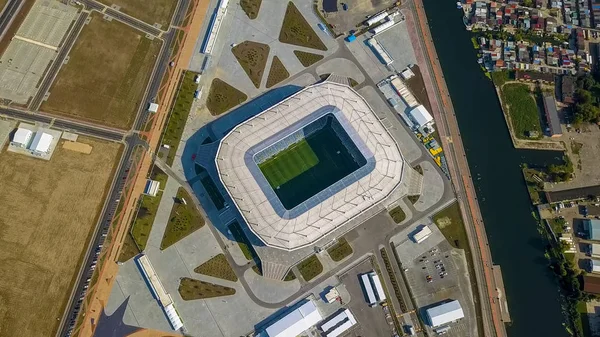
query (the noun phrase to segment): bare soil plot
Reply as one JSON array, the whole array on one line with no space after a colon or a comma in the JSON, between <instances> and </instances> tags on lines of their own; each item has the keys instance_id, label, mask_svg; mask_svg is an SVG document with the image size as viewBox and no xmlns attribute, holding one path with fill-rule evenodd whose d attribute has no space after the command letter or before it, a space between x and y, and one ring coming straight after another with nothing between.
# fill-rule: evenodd
<instances>
[{"instance_id":1,"label":"bare soil plot","mask_svg":"<svg viewBox=\"0 0 600 337\"><path fill-rule=\"evenodd\" d=\"M297 8L292 2L289 2L286 11L279 37L279 42L315 49L326 51L327 48L317 35L316 33Z\"/></svg>"},{"instance_id":2,"label":"bare soil plot","mask_svg":"<svg viewBox=\"0 0 600 337\"><path fill-rule=\"evenodd\" d=\"M308 67L316 63L324 58L324 56L323 55L310 53L297 50L295 50L294 53L298 59L304 67Z\"/></svg>"},{"instance_id":3,"label":"bare soil plot","mask_svg":"<svg viewBox=\"0 0 600 337\"><path fill-rule=\"evenodd\" d=\"M122 145L79 137L79 141L90 145L94 148L90 155L67 150L58 145L51 160L46 161L4 151L0 155L0 185L2 189L0 196L0 282L0 336L13 336L28 337L51 336L55 334L84 252L96 223L121 152Z\"/></svg>"},{"instance_id":4,"label":"bare soil plot","mask_svg":"<svg viewBox=\"0 0 600 337\"><path fill-rule=\"evenodd\" d=\"M281 61L277 56L274 56L269 73L267 80L266 87L267 89L281 82L289 77L289 73Z\"/></svg>"},{"instance_id":5,"label":"bare soil plot","mask_svg":"<svg viewBox=\"0 0 600 337\"><path fill-rule=\"evenodd\" d=\"M263 0L241 0L240 5L242 9L251 20L255 19L258 15L262 1Z\"/></svg>"},{"instance_id":6,"label":"bare soil plot","mask_svg":"<svg viewBox=\"0 0 600 337\"><path fill-rule=\"evenodd\" d=\"M245 41L232 48L232 52L256 88L260 87L261 82L266 65L270 49L269 45L251 41Z\"/></svg>"},{"instance_id":7,"label":"bare soil plot","mask_svg":"<svg viewBox=\"0 0 600 337\"><path fill-rule=\"evenodd\" d=\"M104 4L110 6L114 4L121 7L120 11L152 25L156 23L160 24L165 31L170 24L172 16L177 5L177 0L150 0L152 1L144 0L100 0L98 1Z\"/></svg>"},{"instance_id":8,"label":"bare soil plot","mask_svg":"<svg viewBox=\"0 0 600 337\"><path fill-rule=\"evenodd\" d=\"M222 80L216 78L212 81L206 104L208 109L212 115L219 115L240 104L247 100L247 95Z\"/></svg>"},{"instance_id":9,"label":"bare soil plot","mask_svg":"<svg viewBox=\"0 0 600 337\"><path fill-rule=\"evenodd\" d=\"M96 122L109 126L124 129L130 128L134 121L139 106L146 103L141 101L161 46L160 40L148 40L138 31L116 20L106 21L99 14L93 13L91 22L82 31L70 54L68 63L63 66L50 90L50 98L42 104L41 109L46 112L77 117L84 120Z\"/></svg>"}]
</instances>

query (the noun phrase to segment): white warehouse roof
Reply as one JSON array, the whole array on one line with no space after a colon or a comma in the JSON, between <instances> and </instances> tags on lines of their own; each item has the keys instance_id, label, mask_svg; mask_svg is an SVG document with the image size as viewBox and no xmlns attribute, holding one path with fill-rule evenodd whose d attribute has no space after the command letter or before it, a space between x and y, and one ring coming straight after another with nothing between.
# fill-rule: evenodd
<instances>
[{"instance_id":1,"label":"white warehouse roof","mask_svg":"<svg viewBox=\"0 0 600 337\"><path fill-rule=\"evenodd\" d=\"M431 115L423 105L418 105L418 106L411 110L410 113L415 122L421 127L433 121L433 117Z\"/></svg>"},{"instance_id":2,"label":"white warehouse roof","mask_svg":"<svg viewBox=\"0 0 600 337\"><path fill-rule=\"evenodd\" d=\"M402 181L404 161L398 145L364 99L348 85L326 81L308 87L233 128L221 141L215 160L220 179L251 230L267 245L291 251L311 244L323 237L387 198ZM256 147L269 141L281 133L290 134L323 116L330 113L345 121L348 134L362 142L361 148L370 153L373 169L353 180L344 179L344 187L328 195L316 195L291 210L285 210L271 188L260 183L254 174L255 165L245 163L245 158L253 155Z\"/></svg>"},{"instance_id":3,"label":"white warehouse roof","mask_svg":"<svg viewBox=\"0 0 600 337\"><path fill-rule=\"evenodd\" d=\"M33 133L31 130L23 128L18 128L14 135L13 140L13 142L18 144L22 146L27 146L30 140Z\"/></svg>"},{"instance_id":4,"label":"white warehouse roof","mask_svg":"<svg viewBox=\"0 0 600 337\"><path fill-rule=\"evenodd\" d=\"M174 330L179 330L182 326L183 328L183 323L172 303L163 308L165 309L164 310L170 323Z\"/></svg>"},{"instance_id":5,"label":"white warehouse roof","mask_svg":"<svg viewBox=\"0 0 600 337\"><path fill-rule=\"evenodd\" d=\"M429 237L432 233L431 229L427 226L423 227L423 228L413 235L413 238L417 244L422 242Z\"/></svg>"},{"instance_id":6,"label":"white warehouse roof","mask_svg":"<svg viewBox=\"0 0 600 337\"><path fill-rule=\"evenodd\" d=\"M269 337L295 337L299 335L322 320L322 317L318 311L317 308L312 301L308 301L278 320L268 327L266 328L266 332Z\"/></svg>"},{"instance_id":7,"label":"white warehouse roof","mask_svg":"<svg viewBox=\"0 0 600 337\"><path fill-rule=\"evenodd\" d=\"M429 321L432 327L436 327L455 321L459 319L464 318L464 313L460 304L457 299L428 309L426 311Z\"/></svg>"},{"instance_id":8,"label":"white warehouse roof","mask_svg":"<svg viewBox=\"0 0 600 337\"><path fill-rule=\"evenodd\" d=\"M45 133L41 131L36 132L36 133L30 146L30 150L42 153L47 153L50 148L50 146L54 138L52 135Z\"/></svg>"}]
</instances>

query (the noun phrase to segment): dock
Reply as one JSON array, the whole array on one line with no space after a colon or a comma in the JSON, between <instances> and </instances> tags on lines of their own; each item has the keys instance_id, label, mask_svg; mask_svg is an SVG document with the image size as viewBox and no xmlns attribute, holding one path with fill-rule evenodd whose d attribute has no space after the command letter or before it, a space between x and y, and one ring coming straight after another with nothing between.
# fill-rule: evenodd
<instances>
[{"instance_id":1,"label":"dock","mask_svg":"<svg viewBox=\"0 0 600 337\"><path fill-rule=\"evenodd\" d=\"M508 307L508 303L505 294L505 290L500 265L493 265L493 274L495 282L497 295L495 300L499 302L498 303L500 308L502 321L505 323L510 323L511 319Z\"/></svg>"}]
</instances>

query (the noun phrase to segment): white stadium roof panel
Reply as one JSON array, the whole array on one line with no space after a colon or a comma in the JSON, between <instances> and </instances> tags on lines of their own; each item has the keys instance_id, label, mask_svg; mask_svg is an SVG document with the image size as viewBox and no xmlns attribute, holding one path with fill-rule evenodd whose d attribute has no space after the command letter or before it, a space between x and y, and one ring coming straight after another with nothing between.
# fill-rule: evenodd
<instances>
[{"instance_id":1,"label":"white stadium roof panel","mask_svg":"<svg viewBox=\"0 0 600 337\"><path fill-rule=\"evenodd\" d=\"M301 248L313 243L385 199L402 181L404 160L396 143L364 99L347 85L326 81L306 88L233 128L221 141L215 161L220 179L251 230L267 245L288 250ZM249 158L272 145L263 145L277 142L327 114L333 114L355 144L361 153L369 153L368 164L327 188L291 210L285 210L264 177L259 181L255 172L260 172L256 163L248 163Z\"/></svg>"},{"instance_id":2,"label":"white stadium roof panel","mask_svg":"<svg viewBox=\"0 0 600 337\"><path fill-rule=\"evenodd\" d=\"M295 337L299 335L322 320L322 317L312 301L308 301L273 323L265 329L266 332L269 337Z\"/></svg>"}]
</instances>

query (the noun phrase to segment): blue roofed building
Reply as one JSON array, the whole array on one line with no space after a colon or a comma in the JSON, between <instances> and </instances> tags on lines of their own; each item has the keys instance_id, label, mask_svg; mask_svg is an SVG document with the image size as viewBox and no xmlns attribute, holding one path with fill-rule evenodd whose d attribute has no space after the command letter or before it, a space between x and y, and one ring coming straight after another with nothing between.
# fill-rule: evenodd
<instances>
[{"instance_id":1,"label":"blue roofed building","mask_svg":"<svg viewBox=\"0 0 600 337\"><path fill-rule=\"evenodd\" d=\"M583 223L585 231L586 231L588 235L588 239L600 241L600 220L592 219L584 219Z\"/></svg>"}]
</instances>

